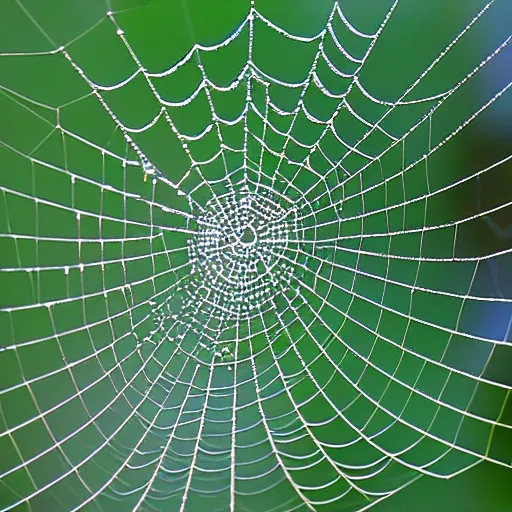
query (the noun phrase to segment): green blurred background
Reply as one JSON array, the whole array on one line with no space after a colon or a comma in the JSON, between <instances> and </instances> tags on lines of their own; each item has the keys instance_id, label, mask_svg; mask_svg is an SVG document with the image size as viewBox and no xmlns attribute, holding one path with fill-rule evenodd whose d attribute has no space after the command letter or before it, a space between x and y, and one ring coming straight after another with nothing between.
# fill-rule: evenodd
<instances>
[{"instance_id":1,"label":"green blurred background","mask_svg":"<svg viewBox=\"0 0 512 512\"><path fill-rule=\"evenodd\" d=\"M138 157L78 73L61 54L0 57L0 155L2 195L0 201L0 266L6 269L56 267L47 271L0 273L0 370L1 405L0 428L4 432L35 416L58 404L111 369L111 376L48 416L48 424L38 421L0 439L0 470L2 474L76 429L108 403L127 377L135 375L151 347L138 359L130 356L152 326L145 321L133 336L133 325L150 313L150 305L135 308L132 316L122 312L147 300L187 273L166 271L187 262L186 250L172 253L171 264L164 250L185 248L187 236L165 231L165 226L184 227L183 218L154 209L152 225L148 225L149 210L144 204L70 178L57 167L176 209L189 211L186 199L165 188L144 183L142 170L98 150L102 148L133 161ZM408 289L367 280L351 268L426 289L512 299L512 261L508 254L475 264L418 264L400 260L357 259L341 249L329 256L350 269L329 274L346 290L331 293L329 300L342 310L350 304L350 316L418 352L487 379L512 387L511 303L446 300L427 293L412 300ZM97 84L116 84L138 70L105 13L111 10L143 66L152 73L166 70L186 53L193 43L216 44L234 32L250 10L249 1L191 1L90 0L3 0L0 9L0 54L56 51L63 44L74 62ZM402 0L361 72L360 81L375 98L393 102L486 4L482 0L430 1ZM377 511L510 511L512 474L508 468L485 462L448 481L425 476L373 508ZM429 187L434 191L511 155L512 97L509 91L429 159ZM409 138L405 149L383 161L384 176L392 176L435 146L511 81L512 54L507 47ZM424 167L416 166L401 180L391 181L387 193L364 194L364 206L356 194L382 178L369 169L360 180L347 181L342 197L356 195L344 204L343 236L383 232L386 219L392 231L424 225L424 202L371 217L363 225L357 214L391 206L427 193ZM449 90L510 35L511 5L507 0L497 1L407 99L425 98ZM452 230L438 230L425 237L422 257L483 257L511 248L511 208L502 208L484 221L480 216L460 227L455 244ZM450 223L507 203L512 195L511 165L510 161L477 179L435 197L428 205L427 225ZM254 63L267 74L289 82L301 82L310 67L315 47L293 44L260 22L255 27ZM256 0L256 8L268 19L296 35L313 36L324 28L333 0ZM165 177L176 182L188 170L187 156L165 122L132 137ZM142 127L153 120L161 107L139 76L126 86L103 94L123 126ZM54 450L33 465L34 478L41 487L92 452L102 438L92 426L68 443L62 454ZM247 60L247 30L231 46L201 57L207 76L218 85L230 84ZM442 326L505 342L491 353L488 345L466 338L447 340L446 332L418 325L405 337L403 316L390 314L377 323L378 308L361 299L352 300L348 289L388 307ZM356 238L342 240L340 248L419 256L419 237ZM364 32L374 33L393 2L349 0L340 3L350 22ZM32 505L33 511L68 510L88 495L74 474ZM189 96L201 80L195 60L158 84L161 95L176 102ZM326 308L320 311L356 353L367 354L373 338L351 321ZM180 133L198 134L211 119L210 107L204 99L173 111L173 119ZM504 403L500 421L510 425L512 416L510 394L483 385L474 407L495 421ZM102 433L113 432L135 403L144 402L139 392L148 384L138 377L133 388L126 391L127 401L100 415ZM32 485L23 470L7 476L0 492L0 509L31 492ZM400 136L431 109L431 103L399 109L384 126ZM114 456L99 452L81 473L94 490L117 465ZM225 118L237 117L245 105L245 87L227 93L211 93L218 113ZM59 306L6 311L10 308L99 292L145 279L147 284ZM376 398L386 381L364 370L355 357L343 357L342 372L365 378L363 387ZM495 429L488 455L506 462L512 461L512 439L509 429ZM101 355L31 387L37 402L25 387L10 389L25 380L44 375L98 351ZM474 422L459 442L483 452L490 432ZM268 510L291 493L285 489L282 494L250 498L240 510ZM305 98L312 113L323 118L338 102L313 92ZM372 361L391 372L397 369L396 354L381 341ZM271 86L272 100L284 109L292 109L298 100L297 91ZM132 448L144 427L133 421L118 436L120 452ZM357 143L362 127L347 116L337 125L347 143ZM454 382L447 401L468 408L468 381ZM354 105L373 123L382 115L382 107L356 95ZM360 56L367 46L340 24L338 28L348 51ZM207 160L219 147L214 137L192 145L195 158ZM110 265L104 273L97 264L81 272L72 266L122 258L135 258L125 265ZM432 419L431 404L419 401L412 409L413 422ZM133 501L117 502L101 497L96 505L106 511L131 509ZM244 134L239 127L223 132L227 144L239 148ZM425 393L433 392L447 377L426 372ZM320 67L328 89L342 91L344 82ZM77 223L74 209L132 221L127 224L83 215ZM107 244L79 243L78 239L133 238L132 242ZM316 140L319 134L305 122L296 132L304 141ZM178 358L170 374L176 376L183 367L185 383L193 377L187 363ZM319 350L305 338L300 351L311 360ZM232 372L217 372L217 386L231 386ZM59 125L96 145L88 146L54 128ZM311 422L323 417L322 400L309 410ZM347 174L357 171L362 161L352 158L343 163ZM404 363L403 379L420 369L412 360ZM320 361L311 368L320 375L329 375L329 365ZM305 383L293 387L298 400L311 392ZM32 201L34 196L65 206L67 211ZM332 392L354 393L340 378ZM322 480L321 469L308 472L308 484ZM26 341L47 337L51 341L9 349ZM147 371L150 381L161 367L150 360ZM126 476L126 488L140 486L143 480ZM248 116L251 131L263 130L255 116ZM60 334L85 325L91 327L58 340ZM208 165L209 176L223 175L218 164ZM253 139L247 151L256 158L261 150ZM365 150L375 154L383 141L376 139ZM266 155L264 172L270 173L276 162ZM455 428L459 418L446 418L446 431ZM239 155L230 155L230 169L241 165ZM254 85L253 98L261 106L262 91ZM143 403L149 417L155 414L155 404ZM43 241L44 237L69 238L74 242ZM290 329L294 337L303 335L304 329L296 325ZM268 145L279 147L279 138L268 135ZM164 365L169 353L161 351L156 361ZM279 401L268 406L269 414L282 407ZM350 504L321 510L353 510ZM346 72L354 71L352 64L339 60ZM271 362L260 357L261 368L271 368ZM304 322L313 322L313 315L305 310ZM318 298L308 297L312 305L322 307ZM357 453L344 462L358 464ZM402 400L392 390L387 400ZM205 510L200 500L190 510ZM205 387L207 371L197 377ZM163 502L156 509L174 511ZM32 102L61 108L54 111ZM254 343L266 344L262 334ZM48 165L33 163L28 155ZM115 351L107 348L117 338ZM283 357L283 367L294 362ZM22 504L14 510L31 510Z\"/></svg>"}]
</instances>

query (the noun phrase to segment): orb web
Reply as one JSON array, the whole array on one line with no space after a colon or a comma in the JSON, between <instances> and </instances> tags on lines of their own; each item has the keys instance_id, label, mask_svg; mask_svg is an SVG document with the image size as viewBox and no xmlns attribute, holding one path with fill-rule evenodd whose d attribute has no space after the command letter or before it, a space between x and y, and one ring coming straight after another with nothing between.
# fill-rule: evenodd
<instances>
[{"instance_id":1,"label":"orb web","mask_svg":"<svg viewBox=\"0 0 512 512\"><path fill-rule=\"evenodd\" d=\"M2 112L0 199L0 510L197 511L365 511L424 476L447 480L485 461L509 469L512 460L510 371L512 318L510 201L510 69L510 3L505 0L460 2L455 10L443 0L421 4L411 0L313 2L307 7L294 1L182 2L123 0L79 2L51 0L52 9L28 0L1 3L0 18L9 20L10 30L0 31L0 108Z\"/></svg>"}]
</instances>

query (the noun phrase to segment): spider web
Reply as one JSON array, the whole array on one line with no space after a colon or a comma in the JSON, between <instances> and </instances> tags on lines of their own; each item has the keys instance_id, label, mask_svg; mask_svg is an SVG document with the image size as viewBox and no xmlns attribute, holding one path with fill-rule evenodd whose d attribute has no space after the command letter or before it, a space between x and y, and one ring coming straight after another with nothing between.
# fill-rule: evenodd
<instances>
[{"instance_id":1,"label":"spider web","mask_svg":"<svg viewBox=\"0 0 512 512\"><path fill-rule=\"evenodd\" d=\"M512 290L505 277L510 266L510 148L505 135L510 118L510 34L497 21L511 14L506 2L465 2L455 14L441 2L422 7L426 20L443 18L447 28L429 24L430 39L407 56L406 28L421 17L417 3L397 0L370 7L363 2L322 2L301 21L294 21L293 4L253 0L236 6L166 6L161 2L81 6L57 1L50 17L35 1L14 0L3 7L11 25L0 49L2 111L7 114L0 137L2 167L0 357L0 452L1 510L225 510L237 511L366 510L424 475L448 479L484 461L511 466L510 428ZM74 23L59 18L69 13Z\"/></svg>"}]
</instances>

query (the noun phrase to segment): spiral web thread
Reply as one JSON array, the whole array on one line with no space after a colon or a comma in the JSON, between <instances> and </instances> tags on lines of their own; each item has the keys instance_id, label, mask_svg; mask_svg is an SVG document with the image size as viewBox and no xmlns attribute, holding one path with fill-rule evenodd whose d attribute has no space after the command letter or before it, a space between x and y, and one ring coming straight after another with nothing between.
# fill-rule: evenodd
<instances>
[{"instance_id":1,"label":"spiral web thread","mask_svg":"<svg viewBox=\"0 0 512 512\"><path fill-rule=\"evenodd\" d=\"M433 61L392 100L378 100L361 76L402 3L392 1L369 34L358 28L336 1L317 35L301 36L272 21L253 0L237 28L218 44L196 44L164 70L148 70L122 21L134 11L110 12L62 47L53 41L23 1L16 1L17 10L50 42L50 51L0 51L1 66L56 63L63 75L51 77L57 89L62 79L73 95L52 105L3 83L1 100L35 128L19 142L15 127L2 132L2 289L8 290L1 309L0 453L1 510L204 510L365 510L425 474L448 479L484 460L507 466L512 461L499 442L510 438L510 380L494 372L496 360L510 357L511 296L500 283L500 273L510 261L510 234L492 219L512 205L505 200L488 205L482 198L481 180L510 168L511 153L481 168L472 167L450 175L446 149L510 95L510 76L481 102L467 101L469 86L507 52L512 35L505 36L440 92L425 84L500 3L483 3ZM260 29L311 53L303 80L292 82L267 72L254 55ZM125 59L118 79L111 83L95 81L80 56L80 44L99 36L123 49ZM236 58L223 53L238 45L246 55L244 65L222 85L209 77L209 67ZM477 197L472 211L456 215L440 201L461 190ZM479 225L491 231L504 243L489 250L464 243ZM126 121L139 96L157 109L143 125ZM500 319L492 333L479 331L470 320L489 307ZM165 81L185 71L190 74L188 94L179 94ZM104 135L79 124L90 115L99 116ZM220 112L227 102L242 107L231 117ZM115 94L137 87L125 104ZM155 141L172 155L167 163ZM487 279L495 284L487 288L478 285Z\"/></svg>"}]
</instances>

